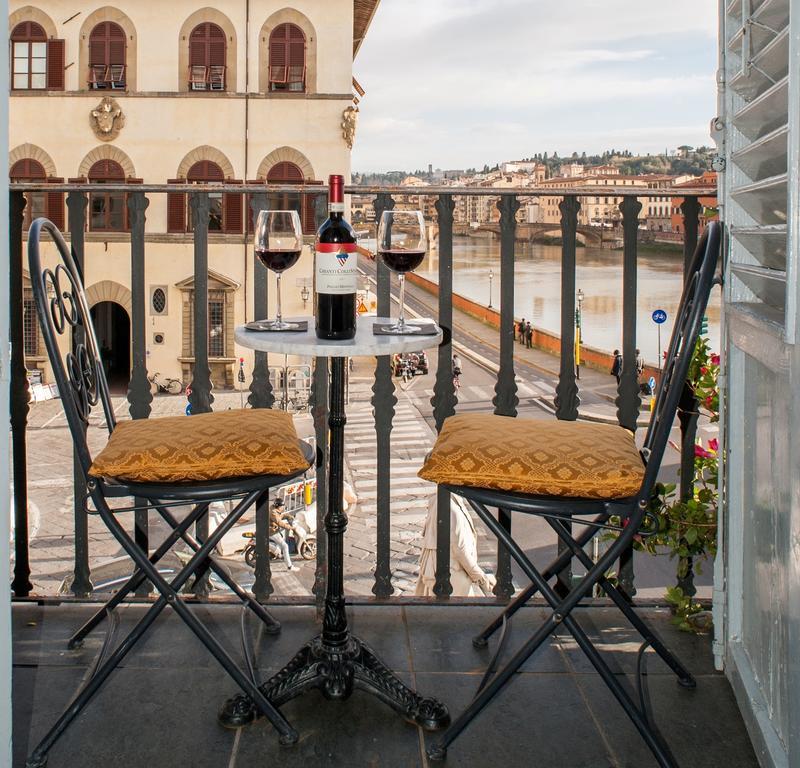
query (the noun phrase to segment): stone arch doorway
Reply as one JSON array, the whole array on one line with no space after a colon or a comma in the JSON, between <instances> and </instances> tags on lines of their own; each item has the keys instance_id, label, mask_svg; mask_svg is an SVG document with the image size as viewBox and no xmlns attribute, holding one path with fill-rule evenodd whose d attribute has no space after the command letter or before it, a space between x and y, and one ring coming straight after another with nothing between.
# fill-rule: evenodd
<instances>
[{"instance_id":1,"label":"stone arch doorway","mask_svg":"<svg viewBox=\"0 0 800 768\"><path fill-rule=\"evenodd\" d=\"M111 391L117 393L126 391L130 377L131 355L130 318L125 308L120 303L105 300L94 304L90 311L96 332L105 371Z\"/></svg>"}]
</instances>

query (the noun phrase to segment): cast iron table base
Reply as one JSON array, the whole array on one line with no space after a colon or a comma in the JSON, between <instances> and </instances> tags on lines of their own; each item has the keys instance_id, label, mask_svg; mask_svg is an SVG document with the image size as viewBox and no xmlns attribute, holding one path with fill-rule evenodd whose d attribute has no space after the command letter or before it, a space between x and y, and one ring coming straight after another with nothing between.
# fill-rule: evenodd
<instances>
[{"instance_id":1,"label":"cast iron table base","mask_svg":"<svg viewBox=\"0 0 800 768\"><path fill-rule=\"evenodd\" d=\"M397 678L365 643L348 632L343 583L343 546L347 520L342 508L345 409L344 404L344 357L333 357L330 385L329 428L330 432L328 513L324 519L328 544L327 581L322 633L303 646L289 663L269 680L258 688L274 706L278 707L307 690L318 687L327 699L344 700L356 689L370 693L391 707L409 721L431 731L446 727L450 720L447 707L436 699L421 697ZM239 693L226 701L218 715L219 723L225 728L239 728L252 722L261 715L251 697ZM280 744L291 744L297 741L297 736L280 740Z\"/></svg>"}]
</instances>

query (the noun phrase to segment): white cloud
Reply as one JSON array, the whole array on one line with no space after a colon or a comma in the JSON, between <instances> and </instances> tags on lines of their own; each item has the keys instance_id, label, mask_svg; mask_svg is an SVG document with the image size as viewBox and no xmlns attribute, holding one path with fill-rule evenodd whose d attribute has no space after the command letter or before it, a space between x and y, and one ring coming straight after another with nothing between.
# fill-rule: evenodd
<instances>
[{"instance_id":1,"label":"white cloud","mask_svg":"<svg viewBox=\"0 0 800 768\"><path fill-rule=\"evenodd\" d=\"M623 143L648 140L653 152L678 138L674 128L694 126L684 141L701 144L715 107L716 5L708 0L672 0L666 2L615 0L463 0L383 0L356 63L356 75L367 88L353 159L353 169L416 167L432 162L436 166L461 167L554 148L592 151ZM639 123L654 127L650 130L637 130Z\"/></svg>"}]
</instances>

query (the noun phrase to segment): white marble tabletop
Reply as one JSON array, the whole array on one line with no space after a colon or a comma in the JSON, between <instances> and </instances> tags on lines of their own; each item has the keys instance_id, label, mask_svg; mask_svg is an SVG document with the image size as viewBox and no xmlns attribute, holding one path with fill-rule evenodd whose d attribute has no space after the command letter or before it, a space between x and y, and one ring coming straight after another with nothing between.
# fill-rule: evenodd
<instances>
[{"instance_id":1,"label":"white marble tabletop","mask_svg":"<svg viewBox=\"0 0 800 768\"><path fill-rule=\"evenodd\" d=\"M235 339L238 344L258 351L308 356L330 357L377 356L416 351L437 346L441 343L443 335L440 327L436 335L373 335L372 326L376 323L389 323L390 319L371 316L358 316L356 334L353 339L341 341L330 341L319 339L315 334L313 317L303 317L283 318L287 321L308 321L308 330L304 332L275 332L251 331L242 326L237 326L235 330ZM435 322L428 318L415 318L415 322Z\"/></svg>"}]
</instances>

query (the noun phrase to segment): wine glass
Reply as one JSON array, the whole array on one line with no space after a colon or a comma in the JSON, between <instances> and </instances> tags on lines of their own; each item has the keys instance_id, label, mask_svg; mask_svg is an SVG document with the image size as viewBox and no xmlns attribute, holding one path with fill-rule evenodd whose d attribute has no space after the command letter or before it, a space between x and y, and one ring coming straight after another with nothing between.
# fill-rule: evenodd
<instances>
[{"instance_id":1,"label":"wine glass","mask_svg":"<svg viewBox=\"0 0 800 768\"><path fill-rule=\"evenodd\" d=\"M399 282L399 316L396 323L382 328L383 333L402 334L422 333L420 326L408 324L404 316L404 301L405 273L416 269L423 261L427 248L424 217L418 209L410 211L384 211L381 217L378 232L377 250L384 263L389 269L398 274Z\"/></svg>"},{"instance_id":2,"label":"wine glass","mask_svg":"<svg viewBox=\"0 0 800 768\"><path fill-rule=\"evenodd\" d=\"M300 324L283 321L281 311L281 276L283 271L293 266L299 258L303 244L302 229L298 212L293 210L262 210L258 213L255 230L255 254L266 268L276 273L277 277L276 296L277 300L276 319L259 322L259 329L276 331L287 330L301 330Z\"/></svg>"}]
</instances>

